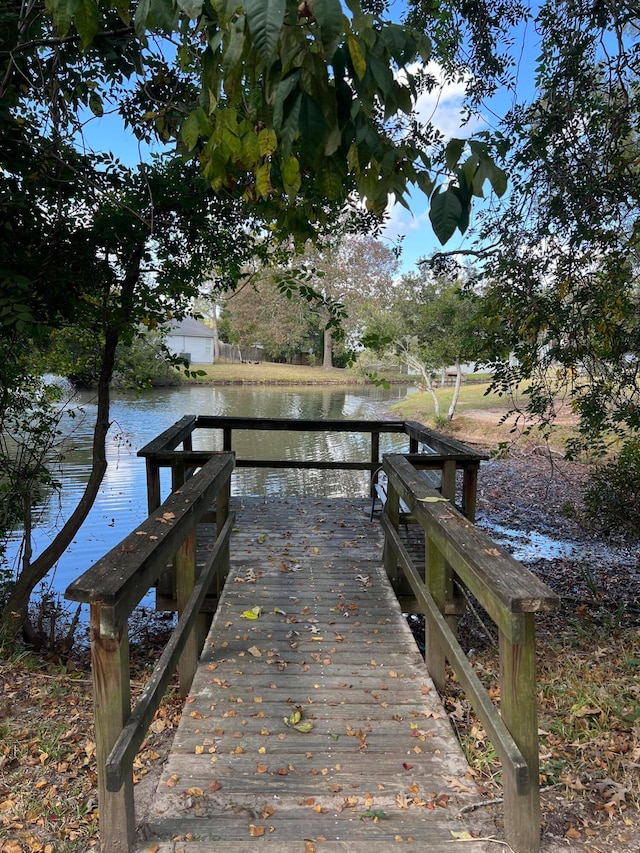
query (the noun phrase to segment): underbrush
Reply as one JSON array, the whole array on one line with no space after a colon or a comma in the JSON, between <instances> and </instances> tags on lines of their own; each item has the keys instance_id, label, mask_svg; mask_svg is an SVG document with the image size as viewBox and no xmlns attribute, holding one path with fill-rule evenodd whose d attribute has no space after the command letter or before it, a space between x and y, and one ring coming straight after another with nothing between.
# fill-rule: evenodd
<instances>
[{"instance_id":1,"label":"underbrush","mask_svg":"<svg viewBox=\"0 0 640 853\"><path fill-rule=\"evenodd\" d=\"M582 815L580 831L567 817L566 830L569 838L592 835L602 822L617 821L624 827L635 827L640 803L640 685L636 676L640 665L640 632L635 628L596 635L570 628L560 637L544 637L538 643L538 691L540 747L540 784L543 791L554 790L553 809L568 816L579 803ZM501 765L485 731L450 671L445 706L478 782L495 797L499 795ZM499 665L496 646L488 646L472 654L474 668L495 704L500 706Z\"/></svg>"}]
</instances>

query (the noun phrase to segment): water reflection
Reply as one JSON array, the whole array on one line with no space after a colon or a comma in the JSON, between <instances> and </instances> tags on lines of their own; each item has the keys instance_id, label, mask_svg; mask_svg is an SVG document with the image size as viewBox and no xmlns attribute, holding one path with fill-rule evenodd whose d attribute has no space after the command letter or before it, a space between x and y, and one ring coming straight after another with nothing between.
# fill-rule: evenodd
<instances>
[{"instance_id":1,"label":"water reflection","mask_svg":"<svg viewBox=\"0 0 640 853\"><path fill-rule=\"evenodd\" d=\"M406 395L406 388L271 386L197 386L118 395L112 403L112 424L107 443L108 469L97 500L79 535L59 562L53 581L54 589L63 591L70 581L88 568L146 518L145 461L135 456L139 449L186 414L223 415L245 417L319 419L325 418L374 419L383 417L389 406ZM71 421L65 444L65 460L59 472L63 490L42 510L34 541L34 557L48 545L62 521L70 515L82 493L90 472L92 431L96 410L90 394L74 401L77 417ZM241 455L264 459L293 458L369 459L369 436L340 433L291 433L276 431L262 431L255 433L234 433L234 446ZM236 494L272 495L282 494L342 496L366 494L369 484L366 472L253 469L236 469L231 487ZM198 431L194 441L194 449L222 449L222 432ZM406 438L386 435L381 438L381 452L406 449ZM7 555L14 569L18 558L18 538L14 538ZM162 494L169 492L167 471Z\"/></svg>"}]
</instances>

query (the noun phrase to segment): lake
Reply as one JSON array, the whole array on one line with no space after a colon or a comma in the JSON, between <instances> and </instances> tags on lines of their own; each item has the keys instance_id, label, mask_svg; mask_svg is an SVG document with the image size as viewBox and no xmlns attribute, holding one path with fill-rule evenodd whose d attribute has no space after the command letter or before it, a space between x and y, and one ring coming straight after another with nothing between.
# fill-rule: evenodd
<instances>
[{"instance_id":1,"label":"lake","mask_svg":"<svg viewBox=\"0 0 640 853\"><path fill-rule=\"evenodd\" d=\"M384 417L390 407L413 390L401 385L386 389L367 386L189 386L115 395L111 409L112 426L107 439L108 469L94 507L77 536L48 580L55 592L63 592L67 585L119 542L146 518L146 484L144 460L136 456L139 449L186 414L198 414L255 417L374 419ZM87 481L91 463L91 445L95 406L90 395L81 394L72 401L77 417L67 423L69 433L65 440L65 458L58 475L63 488L40 512L34 542L34 556L41 552L76 505ZM238 469L233 475L232 492L253 495L285 494L343 496L368 494L369 479L366 472L280 471L268 469ZM303 458L308 457L369 459L369 436L314 433L264 432L234 435L234 445L241 454L262 458ZM381 452L406 449L406 437L381 435ZM195 434L194 449L222 449L212 444L212 433L203 431L201 439ZM10 546L8 556L13 566L19 556L17 538ZM168 480L163 483L163 496L169 491Z\"/></svg>"}]
</instances>

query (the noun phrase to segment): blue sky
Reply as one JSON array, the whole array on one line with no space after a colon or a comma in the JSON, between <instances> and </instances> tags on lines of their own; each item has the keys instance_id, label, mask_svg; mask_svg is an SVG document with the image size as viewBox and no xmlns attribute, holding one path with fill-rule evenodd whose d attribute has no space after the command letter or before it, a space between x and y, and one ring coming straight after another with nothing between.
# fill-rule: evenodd
<instances>
[{"instance_id":1,"label":"blue sky","mask_svg":"<svg viewBox=\"0 0 640 853\"><path fill-rule=\"evenodd\" d=\"M462 126L463 83L443 84L442 89L420 98L417 104L419 114L423 120L430 120L446 139L453 137L466 138L481 130L498 130L499 120L515 102L514 92L501 91L483 105L478 116ZM402 267L404 271L414 269L417 260L439 250L452 251L469 247L471 234L461 235L458 231L443 248L433 233L428 217L427 198L416 188L410 203L411 211L407 211L401 204L392 204L389 209L389 221L384 233L386 238L393 242L403 235ZM534 87L534 65L539 49L533 23L520 27L515 35L513 53L519 58L515 70L517 99L531 97ZM482 204L482 200L475 200L476 207Z\"/></svg>"},{"instance_id":2,"label":"blue sky","mask_svg":"<svg viewBox=\"0 0 640 853\"><path fill-rule=\"evenodd\" d=\"M430 120L446 138L456 137L465 138L482 129L497 129L500 117L513 104L513 92L500 92L490 101L483 105L479 115L462 127L462 103L464 87L462 83L443 83L442 88L420 98L416 106L420 116L425 121ZM448 252L464 248L470 244L469 234L463 236L458 233L443 247L437 242L429 222L427 200L416 187L410 201L411 211L398 204L390 204L388 221L382 237L393 245L403 235L401 265L403 272L414 269L417 260L443 248ZM86 127L85 143L96 150L112 150L123 162L132 165L149 157L149 147L138 143L131 133L124 132L120 116L106 114L101 119L91 118ZM533 62L538 54L533 24L521 28L516 35L513 52L520 57L516 73L518 96L530 95L533 87ZM434 75L439 76L437 65L429 69ZM397 2L395 8L399 14L404 4Z\"/></svg>"}]
</instances>

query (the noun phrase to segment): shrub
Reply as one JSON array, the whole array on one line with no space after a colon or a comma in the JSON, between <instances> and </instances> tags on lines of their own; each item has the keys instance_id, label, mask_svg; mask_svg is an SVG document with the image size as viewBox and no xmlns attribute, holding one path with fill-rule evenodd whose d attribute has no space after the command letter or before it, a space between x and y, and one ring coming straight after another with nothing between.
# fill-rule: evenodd
<instances>
[{"instance_id":1,"label":"shrub","mask_svg":"<svg viewBox=\"0 0 640 853\"><path fill-rule=\"evenodd\" d=\"M622 533L636 537L640 536L640 439L630 439L625 444L617 457L597 466L592 470L584 497L586 514L594 526L606 532Z\"/></svg>"}]
</instances>

